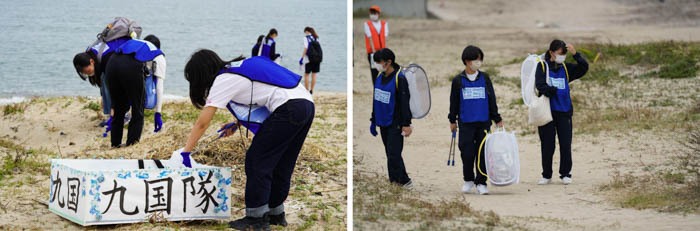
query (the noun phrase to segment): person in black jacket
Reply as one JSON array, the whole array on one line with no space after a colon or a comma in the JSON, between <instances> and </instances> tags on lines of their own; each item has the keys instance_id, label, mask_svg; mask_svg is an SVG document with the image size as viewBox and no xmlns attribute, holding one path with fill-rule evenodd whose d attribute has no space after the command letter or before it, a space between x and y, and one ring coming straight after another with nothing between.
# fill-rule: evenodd
<instances>
[{"instance_id":1,"label":"person in black jacket","mask_svg":"<svg viewBox=\"0 0 700 231\"><path fill-rule=\"evenodd\" d=\"M390 182L399 184L408 189L412 188L412 181L407 174L401 153L402 153L404 137L410 136L412 132L410 125L412 116L409 104L410 95L408 87L408 83L399 65L395 63L395 56L393 52L387 48L383 48L374 53L374 60L378 66L379 74L374 84L373 110L371 116L371 120L370 131L373 136L377 136L376 126L380 127L382 141L385 146L385 150L387 157L387 165Z\"/></svg>"},{"instance_id":2,"label":"person in black jacket","mask_svg":"<svg viewBox=\"0 0 700 231\"><path fill-rule=\"evenodd\" d=\"M559 136L560 154L560 166L559 171L563 184L570 184L572 180L570 172L572 168L571 148L572 138L572 122L573 108L571 102L569 83L584 76L588 69L588 64L584 58L579 54L571 44L566 44L560 40L553 40L545 56L545 60L537 65L535 76L536 80L535 84L539 93L549 97L553 121L538 128L538 133L541 141L542 167L542 178L537 184L546 184L550 183L552 175L552 160L555 148L555 136ZM571 51L573 58L578 64L569 63L565 63L567 51Z\"/></svg>"},{"instance_id":3,"label":"person in black jacket","mask_svg":"<svg viewBox=\"0 0 700 231\"><path fill-rule=\"evenodd\" d=\"M464 184L462 188L462 193L471 193L475 183L477 194L489 194L485 184L487 179L483 148L479 149L480 145L485 138L487 133L490 129L491 121L496 122L497 126L502 127L504 122L498 112L493 85L487 72L478 71L485 56L479 47L469 45L462 51L462 60L465 66L465 71L453 78L450 97L450 110L448 116L451 131L459 131L459 140L458 144L462 158ZM475 160L478 164L475 178L474 164Z\"/></svg>"}]
</instances>

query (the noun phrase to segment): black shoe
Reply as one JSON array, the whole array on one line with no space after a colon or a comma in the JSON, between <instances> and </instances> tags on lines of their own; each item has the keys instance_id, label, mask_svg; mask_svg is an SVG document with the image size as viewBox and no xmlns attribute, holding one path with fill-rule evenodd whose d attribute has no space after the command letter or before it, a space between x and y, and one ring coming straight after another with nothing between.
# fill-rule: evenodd
<instances>
[{"instance_id":1,"label":"black shoe","mask_svg":"<svg viewBox=\"0 0 700 231\"><path fill-rule=\"evenodd\" d=\"M277 225L281 226L286 227L288 223L287 222L285 218L285 214L284 212L278 215L269 215L269 221L270 225Z\"/></svg>"},{"instance_id":2,"label":"black shoe","mask_svg":"<svg viewBox=\"0 0 700 231\"><path fill-rule=\"evenodd\" d=\"M313 94L313 90L310 90L310 94Z\"/></svg>"},{"instance_id":3,"label":"black shoe","mask_svg":"<svg viewBox=\"0 0 700 231\"><path fill-rule=\"evenodd\" d=\"M243 218L233 221L229 222L229 227L233 229L239 230L270 231L270 224L269 217L265 216L257 218L247 216Z\"/></svg>"}]
</instances>

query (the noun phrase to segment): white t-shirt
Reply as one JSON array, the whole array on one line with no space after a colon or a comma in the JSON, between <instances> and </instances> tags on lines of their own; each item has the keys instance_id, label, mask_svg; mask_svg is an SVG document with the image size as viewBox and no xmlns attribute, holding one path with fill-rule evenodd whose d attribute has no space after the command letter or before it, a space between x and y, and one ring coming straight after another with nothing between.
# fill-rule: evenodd
<instances>
[{"instance_id":1,"label":"white t-shirt","mask_svg":"<svg viewBox=\"0 0 700 231\"><path fill-rule=\"evenodd\" d=\"M167 63L166 65L166 60L164 57L164 55L157 55L152 61L156 63L155 67L156 67L153 73L156 76L160 79L165 79L166 69Z\"/></svg>"},{"instance_id":2,"label":"white t-shirt","mask_svg":"<svg viewBox=\"0 0 700 231\"><path fill-rule=\"evenodd\" d=\"M477 80L476 79L479 73L478 69L474 74L470 74L466 73L467 74L467 78L471 81Z\"/></svg>"},{"instance_id":3,"label":"white t-shirt","mask_svg":"<svg viewBox=\"0 0 700 231\"><path fill-rule=\"evenodd\" d=\"M372 21L372 24L377 32L377 33L381 33L381 20L376 20L378 21ZM371 38L372 36L371 30L370 29L367 23L365 21L364 26L364 30L367 37ZM384 26L385 26L384 30L385 34L385 37L388 37L389 29L389 25L386 21Z\"/></svg>"},{"instance_id":4,"label":"white t-shirt","mask_svg":"<svg viewBox=\"0 0 700 231\"><path fill-rule=\"evenodd\" d=\"M247 78L233 73L224 73L216 77L208 95L205 106L211 106L224 109L231 100L240 104L247 105L251 103L251 83L252 85L252 104L267 107L270 112L274 112L277 108L291 99L305 99L314 102L309 92L302 84L298 84L295 88L289 89L283 88L259 82L254 82Z\"/></svg>"}]
</instances>

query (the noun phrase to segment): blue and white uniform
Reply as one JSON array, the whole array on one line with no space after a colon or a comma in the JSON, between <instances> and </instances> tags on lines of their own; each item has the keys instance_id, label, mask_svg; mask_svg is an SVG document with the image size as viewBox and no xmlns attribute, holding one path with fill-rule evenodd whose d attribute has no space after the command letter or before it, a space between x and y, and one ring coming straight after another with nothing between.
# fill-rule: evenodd
<instances>
[{"instance_id":1,"label":"blue and white uniform","mask_svg":"<svg viewBox=\"0 0 700 231\"><path fill-rule=\"evenodd\" d=\"M273 215L278 215L284 212L284 202L288 195L291 178L297 158L313 120L315 108L310 94L300 82L300 77L264 57L253 57L242 61L232 63L217 75L207 97L205 107L214 107L224 109L232 102L243 105L253 105L265 107L271 113L259 127L246 154L245 169L247 178L245 192L246 216L261 217L266 213Z\"/></svg>"}]
</instances>

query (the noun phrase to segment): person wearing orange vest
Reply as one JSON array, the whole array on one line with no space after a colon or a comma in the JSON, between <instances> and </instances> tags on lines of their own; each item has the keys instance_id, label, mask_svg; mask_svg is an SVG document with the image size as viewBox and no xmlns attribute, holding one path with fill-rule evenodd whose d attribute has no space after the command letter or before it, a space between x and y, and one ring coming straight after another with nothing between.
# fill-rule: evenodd
<instances>
[{"instance_id":1,"label":"person wearing orange vest","mask_svg":"<svg viewBox=\"0 0 700 231\"><path fill-rule=\"evenodd\" d=\"M377 77L379 73L377 69L373 66L372 54L381 49L386 48L386 38L388 35L388 23L384 20L379 20L379 16L381 12L380 6L375 5L369 8L370 15L369 18L371 19L365 22L364 25L366 49L368 56L368 60L370 64L372 83L375 83Z\"/></svg>"}]
</instances>

